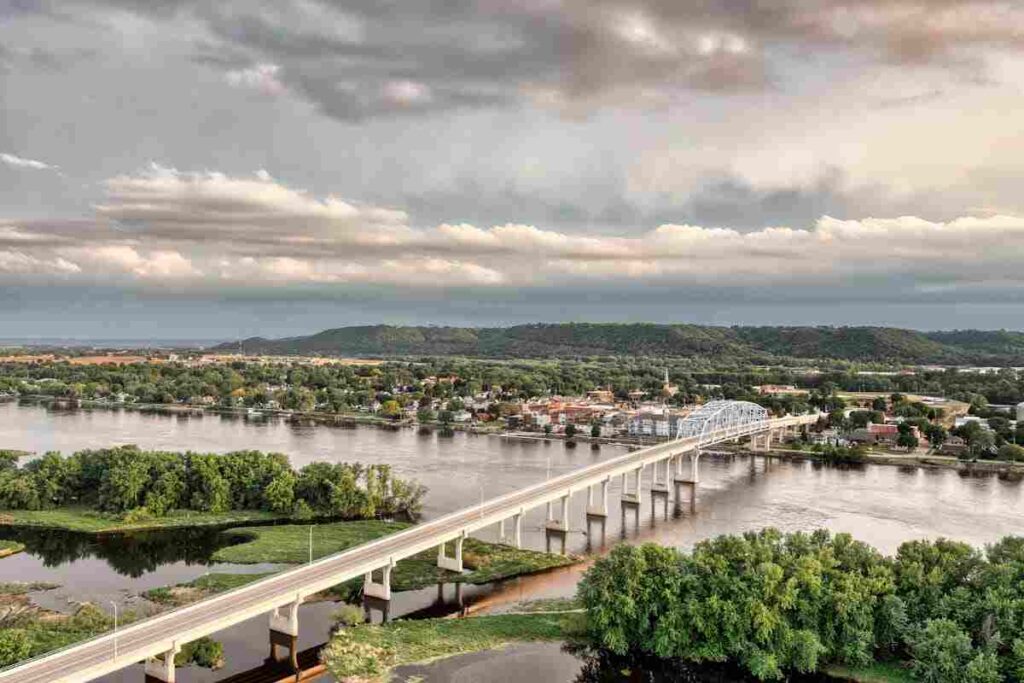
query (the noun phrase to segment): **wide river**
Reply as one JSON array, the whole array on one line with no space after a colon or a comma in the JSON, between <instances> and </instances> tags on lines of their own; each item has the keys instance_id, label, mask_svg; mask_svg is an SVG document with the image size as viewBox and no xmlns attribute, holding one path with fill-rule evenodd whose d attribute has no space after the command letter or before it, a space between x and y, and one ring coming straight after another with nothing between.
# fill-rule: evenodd
<instances>
[{"instance_id":1,"label":"wide river","mask_svg":"<svg viewBox=\"0 0 1024 683\"><path fill-rule=\"evenodd\" d=\"M965 476L955 471L875 466L847 469L750 457L708 456L701 461L701 482L695 507L685 504L680 511L653 510L645 500L638 525L613 513L606 530L607 543L650 540L685 548L709 536L774 526L787 531L823 528L849 533L889 554L905 540L945 536L981 546L1008 534L1024 532L1024 484L991 476ZM0 447L43 453L132 443L144 448L222 452L247 448L286 453L296 467L319 460L391 464L397 475L415 479L428 487L423 514L430 518L624 452L615 446L567 448L563 443L510 441L500 437L459 433L450 438L419 434L415 429L345 428L271 419L257 420L220 416L186 416L107 410L63 410L9 402L0 404ZM126 543L98 542L55 553L53 543L30 543L28 552L0 560L0 581L39 580L63 584L60 589L31 596L43 606L65 610L81 600L142 610L146 605L134 595L148 588L189 580L209 571L265 571L268 567L236 567L206 564L211 538L200 538L181 551L168 550L159 538ZM474 608L496 608L510 601L572 594L580 567L464 591L461 600ZM192 667L179 671L179 681L211 681L260 665L267 652L266 620L260 617L218 634L227 652L228 666L215 674ZM457 659L415 671L433 681L473 680L485 660L497 681L502 657L490 657ZM532 683L569 680L577 667L571 657L550 649L530 654ZM325 641L333 604L321 603L303 606L301 648ZM569 546L572 553L600 546L600 536L587 536L583 496L574 496ZM392 615L437 611L437 588L397 596ZM526 547L544 548L543 510L535 510L523 522ZM141 672L132 669L107 680L139 681ZM479 537L494 541L497 530L487 530ZM444 599L451 604L455 590L448 586ZM614 507L618 492L615 480L610 498Z\"/></svg>"}]
</instances>

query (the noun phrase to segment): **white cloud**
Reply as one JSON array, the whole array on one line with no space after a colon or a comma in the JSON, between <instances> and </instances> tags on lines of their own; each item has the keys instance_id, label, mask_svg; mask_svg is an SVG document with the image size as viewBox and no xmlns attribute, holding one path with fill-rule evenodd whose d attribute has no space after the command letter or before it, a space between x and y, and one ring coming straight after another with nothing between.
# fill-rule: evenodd
<instances>
[{"instance_id":1,"label":"white cloud","mask_svg":"<svg viewBox=\"0 0 1024 683\"><path fill-rule=\"evenodd\" d=\"M282 94L285 90L285 86L279 79L280 66L276 64L262 63L244 69L230 70L225 73L225 79L228 84L234 87L253 89L265 94L274 96Z\"/></svg>"},{"instance_id":2,"label":"white cloud","mask_svg":"<svg viewBox=\"0 0 1024 683\"><path fill-rule=\"evenodd\" d=\"M0 153L0 161L9 166L22 169L43 170L58 170L59 167L38 160L22 157L9 153Z\"/></svg>"},{"instance_id":3,"label":"white cloud","mask_svg":"<svg viewBox=\"0 0 1024 683\"><path fill-rule=\"evenodd\" d=\"M514 287L630 281L682 285L748 286L840 284L852 278L912 281L923 287L975 287L994 282L1024 282L1019 266L1024 254L1024 217L1012 215L968 216L940 223L911 216L844 220L825 216L809 227L770 226L750 232L687 224L663 224L640 234L571 233L511 222L486 228L464 223L412 228L405 212L331 197L320 198L281 183L265 171L241 178L214 172L189 173L155 165L141 174L115 177L108 182L108 199L97 208L98 222L90 225L0 223L0 269L4 273L50 273L64 277L175 283L187 286L260 286L376 284L408 288L451 287Z\"/></svg>"},{"instance_id":4,"label":"white cloud","mask_svg":"<svg viewBox=\"0 0 1024 683\"><path fill-rule=\"evenodd\" d=\"M425 84L408 80L388 81L382 89L382 94L385 100L400 106L409 106L421 104L428 102L432 99L431 89Z\"/></svg>"}]
</instances>

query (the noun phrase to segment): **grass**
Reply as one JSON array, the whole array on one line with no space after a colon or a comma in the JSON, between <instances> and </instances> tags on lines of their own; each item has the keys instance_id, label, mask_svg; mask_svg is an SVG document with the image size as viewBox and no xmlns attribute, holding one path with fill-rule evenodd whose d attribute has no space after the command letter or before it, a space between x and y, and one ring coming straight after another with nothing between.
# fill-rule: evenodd
<instances>
[{"instance_id":1,"label":"grass","mask_svg":"<svg viewBox=\"0 0 1024 683\"><path fill-rule=\"evenodd\" d=\"M455 619L435 619L393 622L381 625L362 625L341 630L321 652L329 672L340 680L355 675L370 680L385 680L393 668L401 665L426 662L462 654L493 649L515 642L536 641L558 641L580 630L584 616L575 613L541 614L511 614Z\"/></svg>"},{"instance_id":2,"label":"grass","mask_svg":"<svg viewBox=\"0 0 1024 683\"><path fill-rule=\"evenodd\" d=\"M257 527L243 527L227 529L225 534L247 538L246 542L218 549L211 558L215 561L242 564L270 563L291 564L300 564L308 561L310 544L310 524ZM313 525L313 558L317 559L408 528L410 524L403 522L388 522L377 520L357 520Z\"/></svg>"},{"instance_id":3,"label":"grass","mask_svg":"<svg viewBox=\"0 0 1024 683\"><path fill-rule=\"evenodd\" d=\"M85 508L67 507L57 509L32 511L26 510L0 511L0 525L19 527L48 528L87 533L116 533L142 530L208 526L228 526L260 522L264 523L288 519L280 514L263 511L249 510L220 513L210 513L184 510L172 511L165 516L129 522L116 515Z\"/></svg>"},{"instance_id":4,"label":"grass","mask_svg":"<svg viewBox=\"0 0 1024 683\"><path fill-rule=\"evenodd\" d=\"M6 557L23 551L25 548L25 544L10 540L0 540L0 558Z\"/></svg>"},{"instance_id":5,"label":"grass","mask_svg":"<svg viewBox=\"0 0 1024 683\"><path fill-rule=\"evenodd\" d=\"M53 590L60 587L61 584L45 582L2 582L0 585L0 596L17 596L24 595L30 592Z\"/></svg>"},{"instance_id":6,"label":"grass","mask_svg":"<svg viewBox=\"0 0 1024 683\"><path fill-rule=\"evenodd\" d=\"M825 668L825 673L831 676L848 679L861 683L913 683L914 678L906 667L897 662L876 662L865 666L855 667L840 665L830 665Z\"/></svg>"},{"instance_id":7,"label":"grass","mask_svg":"<svg viewBox=\"0 0 1024 683\"><path fill-rule=\"evenodd\" d=\"M236 573L211 573L198 578L193 581L151 589L140 594L146 599L163 606L178 607L210 596L222 592L242 586L270 575L271 573L240 574Z\"/></svg>"}]
</instances>

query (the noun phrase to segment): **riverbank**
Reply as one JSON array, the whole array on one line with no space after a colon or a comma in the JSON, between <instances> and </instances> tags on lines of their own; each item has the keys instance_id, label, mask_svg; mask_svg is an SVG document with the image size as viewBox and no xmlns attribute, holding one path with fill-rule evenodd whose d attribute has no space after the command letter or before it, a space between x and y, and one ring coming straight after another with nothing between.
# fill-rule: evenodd
<instances>
[{"instance_id":1,"label":"riverbank","mask_svg":"<svg viewBox=\"0 0 1024 683\"><path fill-rule=\"evenodd\" d=\"M11 540L0 540L0 559L4 558L17 553L24 551L25 545L19 542Z\"/></svg>"},{"instance_id":2,"label":"riverbank","mask_svg":"<svg viewBox=\"0 0 1024 683\"><path fill-rule=\"evenodd\" d=\"M396 668L409 665L421 665L452 657L502 649L515 644L535 642L560 642L581 638L585 632L586 614L571 601L537 601L518 605L517 611L498 615L401 621L375 625L363 624L340 630L322 651L321 656L329 672L341 681L353 676L371 682L388 681ZM906 669L896 664L875 663L864 667L825 666L821 672L836 681L855 683L910 683L914 680Z\"/></svg>"},{"instance_id":3,"label":"riverbank","mask_svg":"<svg viewBox=\"0 0 1024 683\"><path fill-rule=\"evenodd\" d=\"M445 426L455 431L479 434L502 434L504 429L501 425L454 423L443 425L438 422L421 423L412 417L394 419L363 412L326 412L312 411L308 412L278 409L235 408L195 404L133 403L121 403L98 400L68 399L43 395L23 395L6 399L50 405L61 405L76 409L81 408L193 416L216 415L255 420L274 418L296 421L306 421L335 426L374 426L387 429L416 428L431 430L440 430Z\"/></svg>"},{"instance_id":4,"label":"riverbank","mask_svg":"<svg viewBox=\"0 0 1024 683\"><path fill-rule=\"evenodd\" d=\"M337 633L323 650L321 656L329 672L339 680L355 677L370 681L386 681L393 669L406 664L423 663L467 653L496 649L515 642L560 641L580 629L581 614L575 611L483 616L455 619L434 619L398 621L380 625L365 624L343 629Z\"/></svg>"},{"instance_id":5,"label":"riverbank","mask_svg":"<svg viewBox=\"0 0 1024 683\"><path fill-rule=\"evenodd\" d=\"M1017 462L990 460L965 461L951 456L943 456L931 454L899 453L881 453L868 451L864 456L863 464L903 467L917 467L925 469L944 469L955 470L967 473L994 474L1016 477L1024 477L1024 462ZM764 453L740 450L734 452L752 455L757 455L794 460L804 460L823 461L821 454L808 450L773 447L770 452Z\"/></svg>"},{"instance_id":6,"label":"riverbank","mask_svg":"<svg viewBox=\"0 0 1024 683\"><path fill-rule=\"evenodd\" d=\"M121 534L145 531L206 527L231 527L243 525L282 523L291 520L291 516L257 510L232 511L221 513L212 513L184 510L172 511L163 516L134 520L129 516L104 513L86 508L70 507L44 510L0 510L0 527L50 529L93 534Z\"/></svg>"}]
</instances>

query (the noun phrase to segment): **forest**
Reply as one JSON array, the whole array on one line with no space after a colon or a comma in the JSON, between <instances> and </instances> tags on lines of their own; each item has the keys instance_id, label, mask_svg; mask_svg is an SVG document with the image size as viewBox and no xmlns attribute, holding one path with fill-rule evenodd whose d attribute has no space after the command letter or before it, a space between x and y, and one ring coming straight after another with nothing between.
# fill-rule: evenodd
<instances>
[{"instance_id":1,"label":"forest","mask_svg":"<svg viewBox=\"0 0 1024 683\"><path fill-rule=\"evenodd\" d=\"M651 656L691 663L732 662L760 680L782 680L791 674L819 671L829 664L860 666L886 661L927 683L1019 683L1024 680L1024 537L1008 537L982 551L948 540L905 542L891 558L846 535L824 532L784 534L771 528L758 532L723 536L698 543L691 553L650 544L640 546L620 545L596 562L581 581L577 594L587 610L589 635L598 646L617 655Z\"/></svg>"},{"instance_id":2,"label":"forest","mask_svg":"<svg viewBox=\"0 0 1024 683\"><path fill-rule=\"evenodd\" d=\"M240 343L246 353L388 357L416 355L448 355L497 358L573 358L607 355L672 357L717 356L753 361L776 361L781 358L869 361L938 364L1019 365L1024 355L1024 332L967 330L943 332L928 332L886 327L735 326L730 327L683 324L630 324L560 323L522 325L504 328L433 327L375 325L334 328L311 335L274 340L253 337ZM240 347L237 341L219 347L231 353Z\"/></svg>"},{"instance_id":3,"label":"forest","mask_svg":"<svg viewBox=\"0 0 1024 683\"><path fill-rule=\"evenodd\" d=\"M393 476L390 466L316 462L295 471L284 454L253 451L239 451L223 454L186 452L144 451L134 446L79 451L66 457L53 451L19 466L17 452L0 451L0 510L40 510L62 508L82 508L134 518L165 515L172 511L187 510L216 513L240 510L267 510L284 516L353 519L418 514L425 487Z\"/></svg>"}]
</instances>

